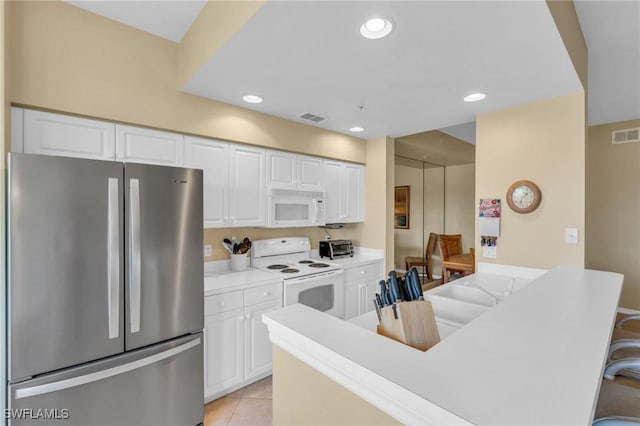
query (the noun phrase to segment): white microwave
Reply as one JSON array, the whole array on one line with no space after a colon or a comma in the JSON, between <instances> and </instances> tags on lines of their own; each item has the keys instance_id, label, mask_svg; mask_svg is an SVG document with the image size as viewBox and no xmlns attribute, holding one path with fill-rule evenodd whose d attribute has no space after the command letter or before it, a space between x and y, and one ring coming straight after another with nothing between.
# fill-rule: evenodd
<instances>
[{"instance_id":1,"label":"white microwave","mask_svg":"<svg viewBox=\"0 0 640 426\"><path fill-rule=\"evenodd\" d=\"M275 188L270 188L268 195L267 227L273 228L315 226L321 226L325 225L325 213L323 196L323 192L313 191L281 189Z\"/></svg>"}]
</instances>

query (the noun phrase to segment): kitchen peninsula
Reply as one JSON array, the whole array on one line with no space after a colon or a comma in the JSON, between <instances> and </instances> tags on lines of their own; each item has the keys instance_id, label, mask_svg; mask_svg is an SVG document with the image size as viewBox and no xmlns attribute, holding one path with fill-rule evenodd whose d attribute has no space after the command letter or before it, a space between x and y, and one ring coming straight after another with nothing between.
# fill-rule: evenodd
<instances>
[{"instance_id":1,"label":"kitchen peninsula","mask_svg":"<svg viewBox=\"0 0 640 426\"><path fill-rule=\"evenodd\" d=\"M274 425L294 420L299 424L328 422L323 416L348 416L344 423L355 422L354 413L329 396L313 394L317 391L299 374L294 383L287 371L287 364L278 362L277 357L295 358L305 364L310 376L312 369L338 384L334 389L347 392L367 404L357 405L366 419L378 416L379 423L428 424L526 425L583 424L591 423L623 281L621 274L571 268L556 268L544 274L452 334L424 353L378 335L357 325L335 319L299 304L264 315L274 347ZM287 408L277 400L282 395L291 396L293 385L300 400L287 400ZM322 402L316 411L303 402L314 399Z\"/></svg>"}]
</instances>

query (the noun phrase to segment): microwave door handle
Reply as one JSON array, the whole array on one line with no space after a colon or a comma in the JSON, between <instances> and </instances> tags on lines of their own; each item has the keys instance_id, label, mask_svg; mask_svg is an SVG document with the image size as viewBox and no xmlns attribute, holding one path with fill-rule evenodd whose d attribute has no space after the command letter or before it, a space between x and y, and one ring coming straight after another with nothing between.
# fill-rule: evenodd
<instances>
[{"instance_id":1,"label":"microwave door handle","mask_svg":"<svg viewBox=\"0 0 640 426\"><path fill-rule=\"evenodd\" d=\"M314 218L312 224L314 224L318 223L318 200L314 199L313 201L314 211Z\"/></svg>"}]
</instances>

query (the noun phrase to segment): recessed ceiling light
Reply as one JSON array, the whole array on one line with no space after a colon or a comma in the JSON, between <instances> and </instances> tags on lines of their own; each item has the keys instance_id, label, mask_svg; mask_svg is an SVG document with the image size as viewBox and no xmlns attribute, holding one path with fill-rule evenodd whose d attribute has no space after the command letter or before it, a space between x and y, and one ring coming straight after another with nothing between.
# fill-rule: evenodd
<instances>
[{"instance_id":1,"label":"recessed ceiling light","mask_svg":"<svg viewBox=\"0 0 640 426\"><path fill-rule=\"evenodd\" d=\"M466 102L476 102L482 100L486 97L486 94L482 93L474 93L465 97L464 100Z\"/></svg>"},{"instance_id":2,"label":"recessed ceiling light","mask_svg":"<svg viewBox=\"0 0 640 426\"><path fill-rule=\"evenodd\" d=\"M364 128L357 126L355 126L351 128L350 127L349 131L354 132L363 132L364 130Z\"/></svg>"},{"instance_id":3,"label":"recessed ceiling light","mask_svg":"<svg viewBox=\"0 0 640 426\"><path fill-rule=\"evenodd\" d=\"M369 18L360 28L360 32L363 37L370 39L379 39L389 35L393 28L392 24L388 19L376 17L378 18Z\"/></svg>"},{"instance_id":4,"label":"recessed ceiling light","mask_svg":"<svg viewBox=\"0 0 640 426\"><path fill-rule=\"evenodd\" d=\"M245 102L255 104L261 103L263 102L263 98L259 96L255 95L246 95L241 98L245 101Z\"/></svg>"}]
</instances>

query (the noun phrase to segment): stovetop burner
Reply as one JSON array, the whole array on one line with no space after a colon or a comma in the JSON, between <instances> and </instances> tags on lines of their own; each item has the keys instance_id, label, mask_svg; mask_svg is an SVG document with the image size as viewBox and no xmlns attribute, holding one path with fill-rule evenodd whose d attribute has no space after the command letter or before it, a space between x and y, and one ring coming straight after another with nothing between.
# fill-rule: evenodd
<instances>
[{"instance_id":1,"label":"stovetop burner","mask_svg":"<svg viewBox=\"0 0 640 426\"><path fill-rule=\"evenodd\" d=\"M301 272L297 269L293 268L288 268L280 270L282 271L280 272L284 273L296 273Z\"/></svg>"},{"instance_id":2,"label":"stovetop burner","mask_svg":"<svg viewBox=\"0 0 640 426\"><path fill-rule=\"evenodd\" d=\"M289 267L287 266L289 265L278 264L275 264L267 266L267 269L274 270L281 270Z\"/></svg>"},{"instance_id":3,"label":"stovetop burner","mask_svg":"<svg viewBox=\"0 0 640 426\"><path fill-rule=\"evenodd\" d=\"M302 264L311 264L315 262L311 260L310 260L302 260L297 263Z\"/></svg>"},{"instance_id":4,"label":"stovetop burner","mask_svg":"<svg viewBox=\"0 0 640 426\"><path fill-rule=\"evenodd\" d=\"M325 263L311 263L307 266L315 268L325 268L331 266Z\"/></svg>"}]
</instances>

